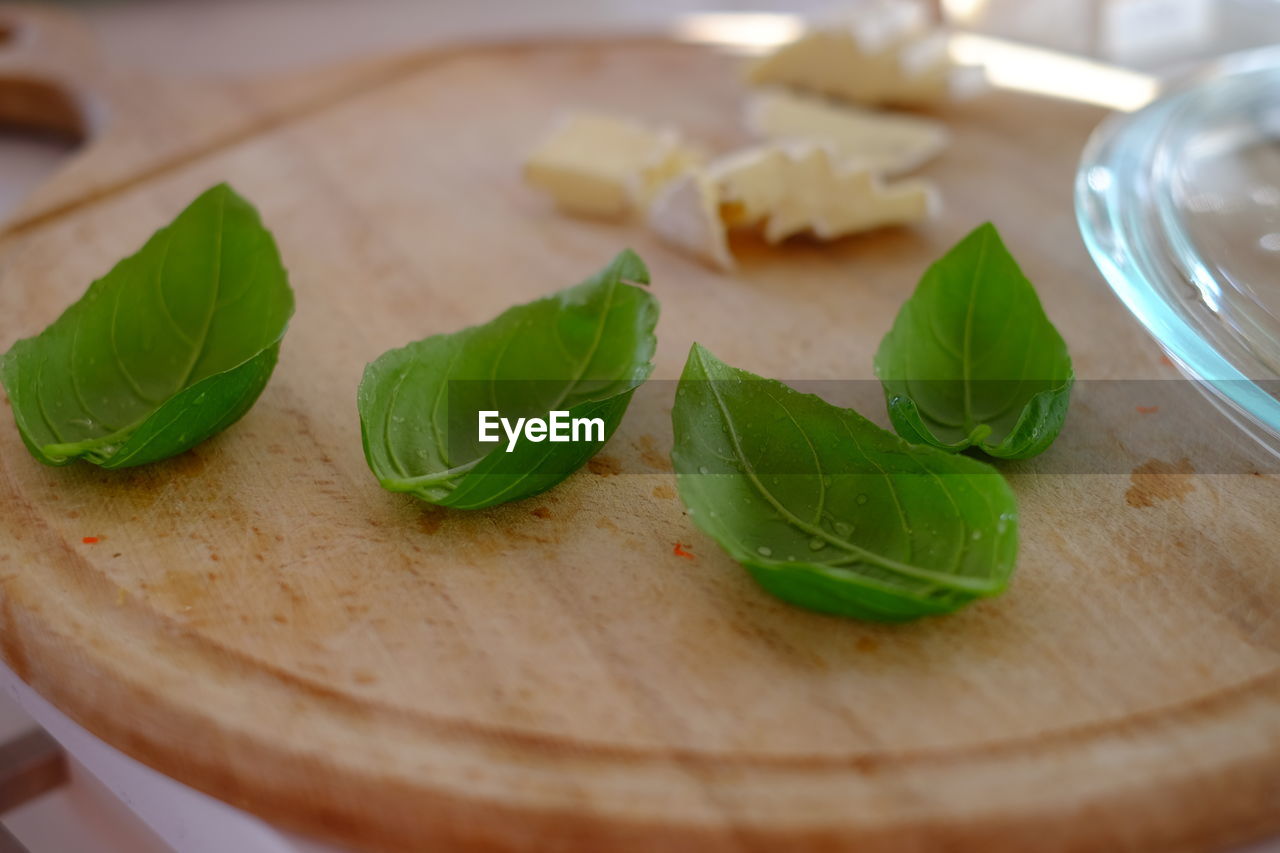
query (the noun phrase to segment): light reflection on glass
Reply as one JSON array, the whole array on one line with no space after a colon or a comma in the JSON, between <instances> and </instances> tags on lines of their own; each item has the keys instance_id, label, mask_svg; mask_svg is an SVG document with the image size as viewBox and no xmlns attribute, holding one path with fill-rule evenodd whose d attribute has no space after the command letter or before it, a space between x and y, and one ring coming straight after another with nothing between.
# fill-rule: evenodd
<instances>
[{"instance_id":1,"label":"light reflection on glass","mask_svg":"<svg viewBox=\"0 0 1280 853\"><path fill-rule=\"evenodd\" d=\"M1105 192L1112 186L1112 175L1108 168L1100 166L1095 166L1089 170L1087 180L1089 187L1096 192Z\"/></svg>"},{"instance_id":2,"label":"light reflection on glass","mask_svg":"<svg viewBox=\"0 0 1280 853\"><path fill-rule=\"evenodd\" d=\"M1190 264L1193 283L1199 292L1202 300L1209 309L1216 313L1220 312L1222 292L1218 283L1203 264L1197 261Z\"/></svg>"}]
</instances>

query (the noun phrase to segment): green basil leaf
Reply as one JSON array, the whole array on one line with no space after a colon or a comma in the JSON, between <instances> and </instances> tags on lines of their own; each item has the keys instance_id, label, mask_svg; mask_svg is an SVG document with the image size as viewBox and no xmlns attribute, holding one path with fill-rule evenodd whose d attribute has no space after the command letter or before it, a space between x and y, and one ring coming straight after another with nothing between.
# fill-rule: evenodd
<instances>
[{"instance_id":1,"label":"green basil leaf","mask_svg":"<svg viewBox=\"0 0 1280 853\"><path fill-rule=\"evenodd\" d=\"M639 284L649 284L649 273L636 253L626 250L601 272L579 285L508 310L487 323L450 334L437 335L385 353L366 368L357 396L367 462L385 489L412 494L430 503L473 510L530 496L555 485L584 464L607 441L622 419L633 392L651 373L658 308L655 298ZM563 442L518 440L509 453L506 436L496 445L478 440L478 413L483 410L499 411L504 418L545 417L553 410L568 411L573 418L601 418L605 425L602 440Z\"/></svg>"},{"instance_id":2,"label":"green basil leaf","mask_svg":"<svg viewBox=\"0 0 1280 853\"><path fill-rule=\"evenodd\" d=\"M787 601L812 609L867 620L896 621L952 611L974 599L1002 593L1013 570L1017 548L1017 512L1014 494L999 473L985 463L925 446L911 445L856 413L724 364L696 343L685 366L672 415L675 441L672 455L680 495L695 523L747 569L766 590Z\"/></svg>"},{"instance_id":3,"label":"green basil leaf","mask_svg":"<svg viewBox=\"0 0 1280 853\"><path fill-rule=\"evenodd\" d=\"M181 453L231 425L248 411L265 387L275 365L281 340L294 309L294 299L276 245L253 206L224 184L204 192L169 225L156 232L137 253L120 262L38 336L18 341L0 360L0 374L24 442L39 462L60 466L80 458L110 469L151 463Z\"/></svg>"},{"instance_id":4,"label":"green basil leaf","mask_svg":"<svg viewBox=\"0 0 1280 853\"><path fill-rule=\"evenodd\" d=\"M1006 248L993 224L981 225L928 269L911 297L904 303L889 334L883 339L875 358L876 372L882 382L893 427L906 439L956 452L973 445L993 457L1023 459L1044 451L1058 435L1065 419L1074 374L1065 342L1047 317L1033 287Z\"/></svg>"}]
</instances>

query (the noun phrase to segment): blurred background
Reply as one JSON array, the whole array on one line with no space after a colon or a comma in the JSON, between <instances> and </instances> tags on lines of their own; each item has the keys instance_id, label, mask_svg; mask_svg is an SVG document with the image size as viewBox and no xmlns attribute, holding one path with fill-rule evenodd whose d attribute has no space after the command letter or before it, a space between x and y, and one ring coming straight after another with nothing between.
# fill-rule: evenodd
<instances>
[{"instance_id":1,"label":"blurred background","mask_svg":"<svg viewBox=\"0 0 1280 853\"><path fill-rule=\"evenodd\" d=\"M367 51L470 38L488 38L522 34L585 33L633 28L659 28L684 13L716 11L779 12L818 18L838 14L853 4L820 0L544 0L532 4L517 0L176 0L91 0L54 4L81 14L109 55L153 68L213 73L278 69ZM956 26L1072 52L1083 53L1131 67L1158 70L1231 50L1280 42L1280 0L931 0L939 15Z\"/></svg>"},{"instance_id":2,"label":"blurred background","mask_svg":"<svg viewBox=\"0 0 1280 853\"><path fill-rule=\"evenodd\" d=\"M541 0L535 3L507 0L66 0L39 4L64 10L80 17L109 61L172 75L261 75L374 53L436 44L542 35L583 35L664 30L686 15L733 12L757 14L743 32L748 42L766 43L793 30L797 19L830 19L856 5L856 0L834 3L829 0ZM1208 58L1253 47L1280 43L1280 0L927 0L938 17L957 28L1096 59L1147 72L1171 75ZM69 141L0 136L0 215L5 212L73 149Z\"/></svg>"},{"instance_id":3,"label":"blurred background","mask_svg":"<svg viewBox=\"0 0 1280 853\"><path fill-rule=\"evenodd\" d=\"M445 43L543 35L584 35L668 29L682 16L701 13L748 12L758 16L747 31L749 39L766 42L795 26L791 18L818 19L835 17L856 3L825 0L541 0L535 3L508 0L153 0L67 0L42 4L80 16L109 61L172 75L260 75L373 53ZM1159 74L1173 74L1209 57L1280 42L1280 0L927 0L939 18L956 27ZM0 137L0 214L72 150L68 140Z\"/></svg>"}]
</instances>

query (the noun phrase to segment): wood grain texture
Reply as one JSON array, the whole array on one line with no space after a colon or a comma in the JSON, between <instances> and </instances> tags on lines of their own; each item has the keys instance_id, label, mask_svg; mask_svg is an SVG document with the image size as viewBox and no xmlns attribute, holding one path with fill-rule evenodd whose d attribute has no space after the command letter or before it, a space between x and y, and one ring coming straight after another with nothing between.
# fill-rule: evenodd
<instances>
[{"instance_id":1,"label":"wood grain texture","mask_svg":"<svg viewBox=\"0 0 1280 853\"><path fill-rule=\"evenodd\" d=\"M738 274L717 274L664 249L639 227L562 218L518 180L521 154L561 109L588 106L674 123L714 150L744 143L736 63L700 48L653 41L484 48L380 63L382 78L281 87L265 120L249 83L218 91L195 116L146 99L135 78L120 119L174 127L174 138L129 135L133 160L94 144L31 203L0 242L0 347L42 328L89 283L210 184L225 179L260 206L290 271L299 306L274 379L252 413L225 434L170 462L126 472L40 468L7 423L0 438L0 655L31 685L98 736L178 779L282 824L370 849L637 850L1203 850L1280 828L1280 578L1275 571L1276 485L1270 469L1179 383L1126 386L1090 380L1173 378L1156 348L1111 296L1081 247L1070 208L1073 165L1097 111L1000 93L947 112L956 142L928 172L942 186L948 212L935 224L821 245L740 245ZM1010 593L952 616L901 626L864 625L796 610L766 596L684 516L667 462L672 384L650 382L601 457L549 494L481 513L442 512L380 490L362 458L354 396L363 365L391 346L486 319L507 306L576 282L630 244L649 262L662 311L656 379L674 380L695 338L732 364L784 380L870 379L872 353L926 263L985 218L996 221L1070 346L1081 381L1062 439L1042 458L1006 467L1021 504L1024 544ZM886 422L877 386L844 385L876 421Z\"/></svg>"}]
</instances>

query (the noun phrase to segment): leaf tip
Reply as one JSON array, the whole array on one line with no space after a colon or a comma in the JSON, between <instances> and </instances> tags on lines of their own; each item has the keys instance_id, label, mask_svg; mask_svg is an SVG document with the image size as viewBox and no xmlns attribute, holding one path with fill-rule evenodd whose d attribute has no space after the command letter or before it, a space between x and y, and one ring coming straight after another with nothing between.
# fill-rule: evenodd
<instances>
[{"instance_id":1,"label":"leaf tip","mask_svg":"<svg viewBox=\"0 0 1280 853\"><path fill-rule=\"evenodd\" d=\"M701 381L710 378L715 371L725 366L710 351L695 340L691 346L681 376L681 382L690 381Z\"/></svg>"},{"instance_id":2,"label":"leaf tip","mask_svg":"<svg viewBox=\"0 0 1280 853\"><path fill-rule=\"evenodd\" d=\"M208 199L221 196L239 197L239 194L233 189L229 183L225 181L221 181L211 186L199 195L198 199Z\"/></svg>"},{"instance_id":3,"label":"leaf tip","mask_svg":"<svg viewBox=\"0 0 1280 853\"><path fill-rule=\"evenodd\" d=\"M985 240L994 239L1003 243L999 230L993 222L988 220L974 228L968 235L968 239L976 239Z\"/></svg>"},{"instance_id":4,"label":"leaf tip","mask_svg":"<svg viewBox=\"0 0 1280 853\"><path fill-rule=\"evenodd\" d=\"M619 280L630 283L647 285L651 283L650 274L645 263L635 251L628 247L619 252L610 265Z\"/></svg>"},{"instance_id":5,"label":"leaf tip","mask_svg":"<svg viewBox=\"0 0 1280 853\"><path fill-rule=\"evenodd\" d=\"M699 342L695 341L691 346L687 360L690 363L696 363L705 369L709 363L720 364L720 360Z\"/></svg>"},{"instance_id":6,"label":"leaf tip","mask_svg":"<svg viewBox=\"0 0 1280 853\"><path fill-rule=\"evenodd\" d=\"M245 196L240 193L227 181L222 181L210 187L202 193L189 205L189 209L198 207L202 203L208 203L215 202L223 206L229 205L233 208L238 207L246 210L256 224L261 228L261 219L256 207Z\"/></svg>"}]
</instances>

